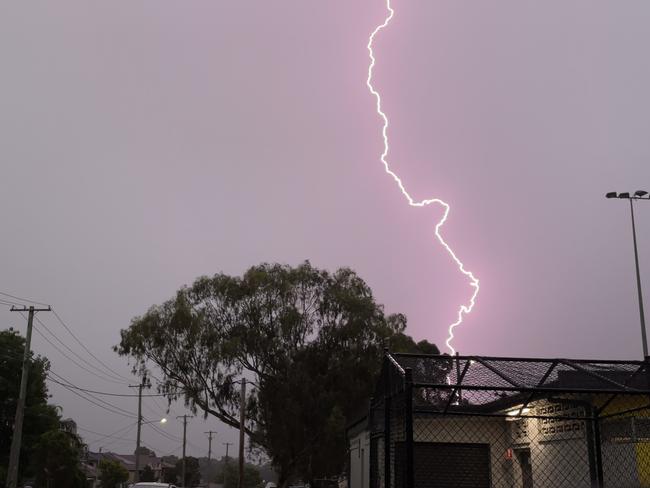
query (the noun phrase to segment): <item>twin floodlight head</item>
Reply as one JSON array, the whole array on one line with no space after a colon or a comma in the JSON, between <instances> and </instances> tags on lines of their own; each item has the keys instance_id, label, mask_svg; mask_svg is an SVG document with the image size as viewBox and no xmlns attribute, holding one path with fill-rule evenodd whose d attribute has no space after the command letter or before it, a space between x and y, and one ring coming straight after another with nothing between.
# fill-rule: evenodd
<instances>
[{"instance_id":1,"label":"twin floodlight head","mask_svg":"<svg viewBox=\"0 0 650 488\"><path fill-rule=\"evenodd\" d=\"M632 199L650 198L648 191L639 190L634 193L634 196L631 196L629 192L624 192L620 193L614 192L609 192L605 194L606 198Z\"/></svg>"}]
</instances>

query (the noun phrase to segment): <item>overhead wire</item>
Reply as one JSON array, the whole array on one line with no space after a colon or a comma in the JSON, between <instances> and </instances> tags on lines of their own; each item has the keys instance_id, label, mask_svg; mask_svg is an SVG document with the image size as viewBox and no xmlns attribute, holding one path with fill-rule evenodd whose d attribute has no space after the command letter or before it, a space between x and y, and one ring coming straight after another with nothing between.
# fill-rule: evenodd
<instances>
[{"instance_id":1,"label":"overhead wire","mask_svg":"<svg viewBox=\"0 0 650 488\"><path fill-rule=\"evenodd\" d=\"M67 382L71 387L77 390L93 394L106 396L121 397L134 397L136 398L140 395L131 393L128 394L109 392L98 391L80 387L73 384L68 380L55 373L51 370L48 370L62 380ZM142 397L154 397L165 396L165 394L142 394Z\"/></svg>"},{"instance_id":2,"label":"overhead wire","mask_svg":"<svg viewBox=\"0 0 650 488\"><path fill-rule=\"evenodd\" d=\"M119 384L125 384L123 380L129 381L129 379L112 369L85 346L55 310L52 311L56 319L82 348L90 356L113 374L110 375L89 362L74 351L55 334L37 317L34 318L46 332L82 362L97 371L101 372L102 376L88 369L70 357L43 334L38 327L34 328L40 336L63 356L74 364L97 378ZM99 395L122 397L137 397L137 394L121 394L110 392L105 392L79 387L50 369L47 380L63 387L72 393L94 405L112 413L124 416L128 418L138 418L128 411L94 396ZM51 306L46 303L14 295L0 291L0 295L24 302L45 306ZM160 429L154 424L148 424L158 434L170 440L181 441L181 439ZM146 394L142 397L150 397L161 408L155 397L168 396L164 394ZM0 298L0 304L11 305L25 305L23 304ZM197 449L202 449L188 441L188 444ZM150 374L157 382L162 383L155 375ZM169 405L166 411L173 411ZM131 424L125 428L119 430L119 432L133 425ZM113 438L112 434L104 437ZM52 378L49 374L53 375L57 378ZM21 313L24 319L26 317Z\"/></svg>"},{"instance_id":3,"label":"overhead wire","mask_svg":"<svg viewBox=\"0 0 650 488\"><path fill-rule=\"evenodd\" d=\"M87 348L83 343L72 331L59 315L52 307L52 312L55 317L61 324L65 329L86 352L92 357L100 364L117 377L124 379L122 380L130 381L130 379L122 375L111 368Z\"/></svg>"},{"instance_id":4,"label":"overhead wire","mask_svg":"<svg viewBox=\"0 0 650 488\"><path fill-rule=\"evenodd\" d=\"M107 401L97 397L92 393L85 391L84 390L83 394L113 408L123 411L125 414L132 415L131 412L118 406L112 404ZM74 389L79 390L79 388L70 381L51 371L50 373L54 374L60 381L64 382L63 385ZM55 380L50 377L49 379L59 383L59 381Z\"/></svg>"},{"instance_id":5,"label":"overhead wire","mask_svg":"<svg viewBox=\"0 0 650 488\"><path fill-rule=\"evenodd\" d=\"M97 397L90 393L77 391L74 387L76 386L53 372L50 372L60 380L53 378L48 374L47 380L54 383L58 384L63 387L72 392L76 395L98 406L114 413L117 413L128 418L137 419L137 416L132 414L131 412Z\"/></svg>"},{"instance_id":6,"label":"overhead wire","mask_svg":"<svg viewBox=\"0 0 650 488\"><path fill-rule=\"evenodd\" d=\"M90 434L99 435L100 437L94 440L89 441L93 443L101 441L107 438L112 438L124 440L132 440L117 436L117 434L120 434L128 429L133 427L138 423L136 421L109 434L105 434L97 432L78 426L77 425L78 430L90 433Z\"/></svg>"},{"instance_id":7,"label":"overhead wire","mask_svg":"<svg viewBox=\"0 0 650 488\"><path fill-rule=\"evenodd\" d=\"M103 361L88 348L78 337L66 323L52 306L48 304L30 299L14 295L4 292L0 292L0 294L23 302L26 302L40 305L49 306L54 316L57 320L77 343L83 348L85 352L104 368L110 372L117 379L129 382L131 379L117 372ZM17 305L23 305L19 303L11 302L0 299L6 304ZM86 363L90 365L90 363L75 353L76 356ZM45 326L36 316L35 319ZM111 376L104 371L100 370L107 376ZM97 369L94 365L90 366ZM69 351L70 348L66 346Z\"/></svg>"},{"instance_id":8,"label":"overhead wire","mask_svg":"<svg viewBox=\"0 0 650 488\"><path fill-rule=\"evenodd\" d=\"M53 333L38 317L35 317L35 320L44 328L49 332L52 337L53 337L77 358L82 361L90 367L98 371L107 378L112 378L114 382L118 382L123 384L127 384L124 380L125 378L114 375L108 375L101 369L92 364L88 361L83 358L73 350Z\"/></svg>"},{"instance_id":9,"label":"overhead wire","mask_svg":"<svg viewBox=\"0 0 650 488\"><path fill-rule=\"evenodd\" d=\"M0 291L0 295L2 295L8 297L24 302L31 303L37 305L46 306L50 306L50 304L29 299L17 296L4 292ZM14 304L18 305L22 305L23 304L17 303Z\"/></svg>"},{"instance_id":10,"label":"overhead wire","mask_svg":"<svg viewBox=\"0 0 650 488\"><path fill-rule=\"evenodd\" d=\"M148 425L156 432L160 435L167 438L168 439L177 442L179 442L183 440L179 437L177 437L164 431L158 427L153 423L152 423L151 423L145 425Z\"/></svg>"},{"instance_id":11,"label":"overhead wire","mask_svg":"<svg viewBox=\"0 0 650 488\"><path fill-rule=\"evenodd\" d=\"M117 384L126 384L122 381L118 381L107 376L103 376L87 368L72 358L63 351L55 344L50 340L41 332L39 327L34 327L34 331L35 331L47 342L55 349L64 357L80 368L94 376L104 381L111 382ZM43 328L47 332L58 341L61 342L52 332L39 321Z\"/></svg>"},{"instance_id":12,"label":"overhead wire","mask_svg":"<svg viewBox=\"0 0 650 488\"><path fill-rule=\"evenodd\" d=\"M87 401L92 404L112 413L125 417L130 418L136 418L136 416L128 415L117 410L114 410L101 404L94 401L87 397L70 387L61 382L56 381L51 378L48 378L48 382L49 381L56 383L65 388L75 395Z\"/></svg>"}]
</instances>

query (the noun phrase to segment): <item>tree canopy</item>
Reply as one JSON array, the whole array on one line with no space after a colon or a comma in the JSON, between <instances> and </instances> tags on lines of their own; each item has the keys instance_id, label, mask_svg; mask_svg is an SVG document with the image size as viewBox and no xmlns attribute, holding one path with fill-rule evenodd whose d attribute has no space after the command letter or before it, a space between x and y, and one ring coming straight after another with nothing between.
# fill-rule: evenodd
<instances>
[{"instance_id":1,"label":"tree canopy","mask_svg":"<svg viewBox=\"0 0 650 488\"><path fill-rule=\"evenodd\" d=\"M84 488L86 483L80 464L80 457L82 449L82 443L78 436L61 430L51 430L41 435L35 446L33 463L35 467L37 486L65 486L71 488Z\"/></svg>"},{"instance_id":2,"label":"tree canopy","mask_svg":"<svg viewBox=\"0 0 650 488\"><path fill-rule=\"evenodd\" d=\"M156 481L156 478L155 473L152 468L148 465L145 465L141 472L140 471L139 481L144 482L152 482Z\"/></svg>"},{"instance_id":3,"label":"tree canopy","mask_svg":"<svg viewBox=\"0 0 650 488\"><path fill-rule=\"evenodd\" d=\"M224 463L221 469L215 478L216 483L222 484L224 488L238 488L239 484L238 459L234 459L230 462ZM244 488L260 488L262 484L262 478L258 469L253 465L246 463L244 466Z\"/></svg>"},{"instance_id":4,"label":"tree canopy","mask_svg":"<svg viewBox=\"0 0 650 488\"><path fill-rule=\"evenodd\" d=\"M198 485L201 480L201 476L199 464L199 460L195 457L187 456L185 459L185 478L183 481L182 486L187 487L194 487ZM183 460L181 459L177 461L175 470L178 478L182 478L182 466Z\"/></svg>"},{"instance_id":5,"label":"tree canopy","mask_svg":"<svg viewBox=\"0 0 650 488\"><path fill-rule=\"evenodd\" d=\"M102 459L99 464L99 471L100 469L99 480L102 488L112 488L127 481L129 477L129 471L116 460Z\"/></svg>"},{"instance_id":6,"label":"tree canopy","mask_svg":"<svg viewBox=\"0 0 650 488\"><path fill-rule=\"evenodd\" d=\"M213 416L234 427L238 426L239 381L243 376L254 382L246 406L248 420L246 427L252 446L263 448L280 472L280 484L295 474L306 480L340 474L345 457L344 432L347 419L367 402L381 365L380 359L386 338L408 347L438 349L425 341L417 345L403 333L407 319L402 315L385 315L382 305L376 302L368 285L352 270L343 268L332 273L317 269L306 262L296 267L274 264L264 264L252 267L241 277L222 274L199 278L189 287L182 287L173 299L149 309L143 316L134 318L129 328L122 330L117 353L137 359L135 368L144 376L152 365L159 367L164 376L160 389L172 399L183 397L190 408Z\"/></svg>"},{"instance_id":7,"label":"tree canopy","mask_svg":"<svg viewBox=\"0 0 650 488\"><path fill-rule=\"evenodd\" d=\"M30 350L29 369L19 468L19 478L30 477L35 477L37 466L31 461L36 459L36 448L43 433L59 429L59 415L56 407L47 404L48 392L45 381L50 362L42 356L35 356ZM25 348L25 339L16 331L11 328L0 332L0 471L6 471L8 465L11 442L13 435L13 426L20 386L23 356ZM4 481L4 477L0 477L0 487Z\"/></svg>"}]
</instances>

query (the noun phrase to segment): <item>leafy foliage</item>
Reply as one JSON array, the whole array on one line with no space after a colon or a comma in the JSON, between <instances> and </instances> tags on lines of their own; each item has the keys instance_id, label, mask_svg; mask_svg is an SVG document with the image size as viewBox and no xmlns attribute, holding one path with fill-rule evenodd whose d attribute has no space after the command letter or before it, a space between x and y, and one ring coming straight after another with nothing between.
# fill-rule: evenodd
<instances>
[{"instance_id":1,"label":"leafy foliage","mask_svg":"<svg viewBox=\"0 0 650 488\"><path fill-rule=\"evenodd\" d=\"M185 478L183 486L186 487L193 487L198 485L201 480L201 476L199 466L199 462L197 458L193 457L185 457ZM179 479L182 477L182 458L176 463L176 472Z\"/></svg>"},{"instance_id":2,"label":"leafy foliage","mask_svg":"<svg viewBox=\"0 0 650 488\"><path fill-rule=\"evenodd\" d=\"M37 486L64 486L72 488L83 488L85 484L85 477L81 469L80 460L82 449L82 443L78 436L59 430L53 430L45 433L41 436L35 446L33 464L35 470Z\"/></svg>"},{"instance_id":3,"label":"leafy foliage","mask_svg":"<svg viewBox=\"0 0 650 488\"><path fill-rule=\"evenodd\" d=\"M412 340L403 334L407 319L402 315L386 316L365 282L350 269L340 269L333 273L316 269L306 262L297 267L265 264L252 267L241 278L221 274L197 279L191 287L180 288L174 299L153 307L144 316L134 318L129 328L121 331L121 341L116 351L137 360L136 369L144 376L152 363L165 373L161 389L171 400L182 396L189 407L213 416L234 427L238 426L239 394L237 381L242 377L253 378L256 386L248 396L246 429L253 448L264 449L280 472L280 483L285 483L290 476L299 474L304 480L340 474L345 456L344 431L347 419L367 402L380 367L384 340L390 338L416 348Z\"/></svg>"},{"instance_id":4,"label":"leafy foliage","mask_svg":"<svg viewBox=\"0 0 650 488\"><path fill-rule=\"evenodd\" d=\"M47 359L39 356L35 356L30 352L25 413L23 425L22 443L19 468L19 478L35 476L35 465L29 462L35 458L35 447L43 434L59 428L59 415L56 408L47 404L48 394L45 378L50 365ZM25 348L25 340L16 330L11 329L0 331L0 472L6 472L9 459L9 454L13 432L13 426L20 386L23 355ZM0 477L0 487L4 481L4 477Z\"/></svg>"},{"instance_id":5,"label":"leafy foliage","mask_svg":"<svg viewBox=\"0 0 650 488\"><path fill-rule=\"evenodd\" d=\"M239 477L238 464L238 460L236 459L224 464L221 470L215 478L215 483L222 484L224 488L238 488ZM259 488L262 484L262 478L258 469L253 465L246 463L244 466L244 488Z\"/></svg>"},{"instance_id":6,"label":"leafy foliage","mask_svg":"<svg viewBox=\"0 0 650 488\"><path fill-rule=\"evenodd\" d=\"M162 482L172 484L177 484L180 476L180 472L175 466L170 468L164 468L162 475Z\"/></svg>"},{"instance_id":7,"label":"leafy foliage","mask_svg":"<svg viewBox=\"0 0 650 488\"><path fill-rule=\"evenodd\" d=\"M154 472L152 468L148 465L146 465L142 470L139 477L139 480L143 482L152 482L156 481L155 473Z\"/></svg>"},{"instance_id":8,"label":"leafy foliage","mask_svg":"<svg viewBox=\"0 0 650 488\"><path fill-rule=\"evenodd\" d=\"M117 461L105 459L102 459L99 464L99 468L100 472L99 479L102 488L114 488L119 484L127 481L129 476L128 470Z\"/></svg>"}]
</instances>

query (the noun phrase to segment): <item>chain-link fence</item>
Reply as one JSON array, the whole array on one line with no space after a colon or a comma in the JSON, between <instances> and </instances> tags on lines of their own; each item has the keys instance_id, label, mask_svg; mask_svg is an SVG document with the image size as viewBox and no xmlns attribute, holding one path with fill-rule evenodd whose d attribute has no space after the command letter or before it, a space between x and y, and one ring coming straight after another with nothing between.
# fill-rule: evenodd
<instances>
[{"instance_id":1,"label":"chain-link fence","mask_svg":"<svg viewBox=\"0 0 650 488\"><path fill-rule=\"evenodd\" d=\"M387 354L371 407L369 423L369 488L587 488L591 487L620 488L650 487L650 363L635 361L583 361Z\"/></svg>"}]
</instances>

